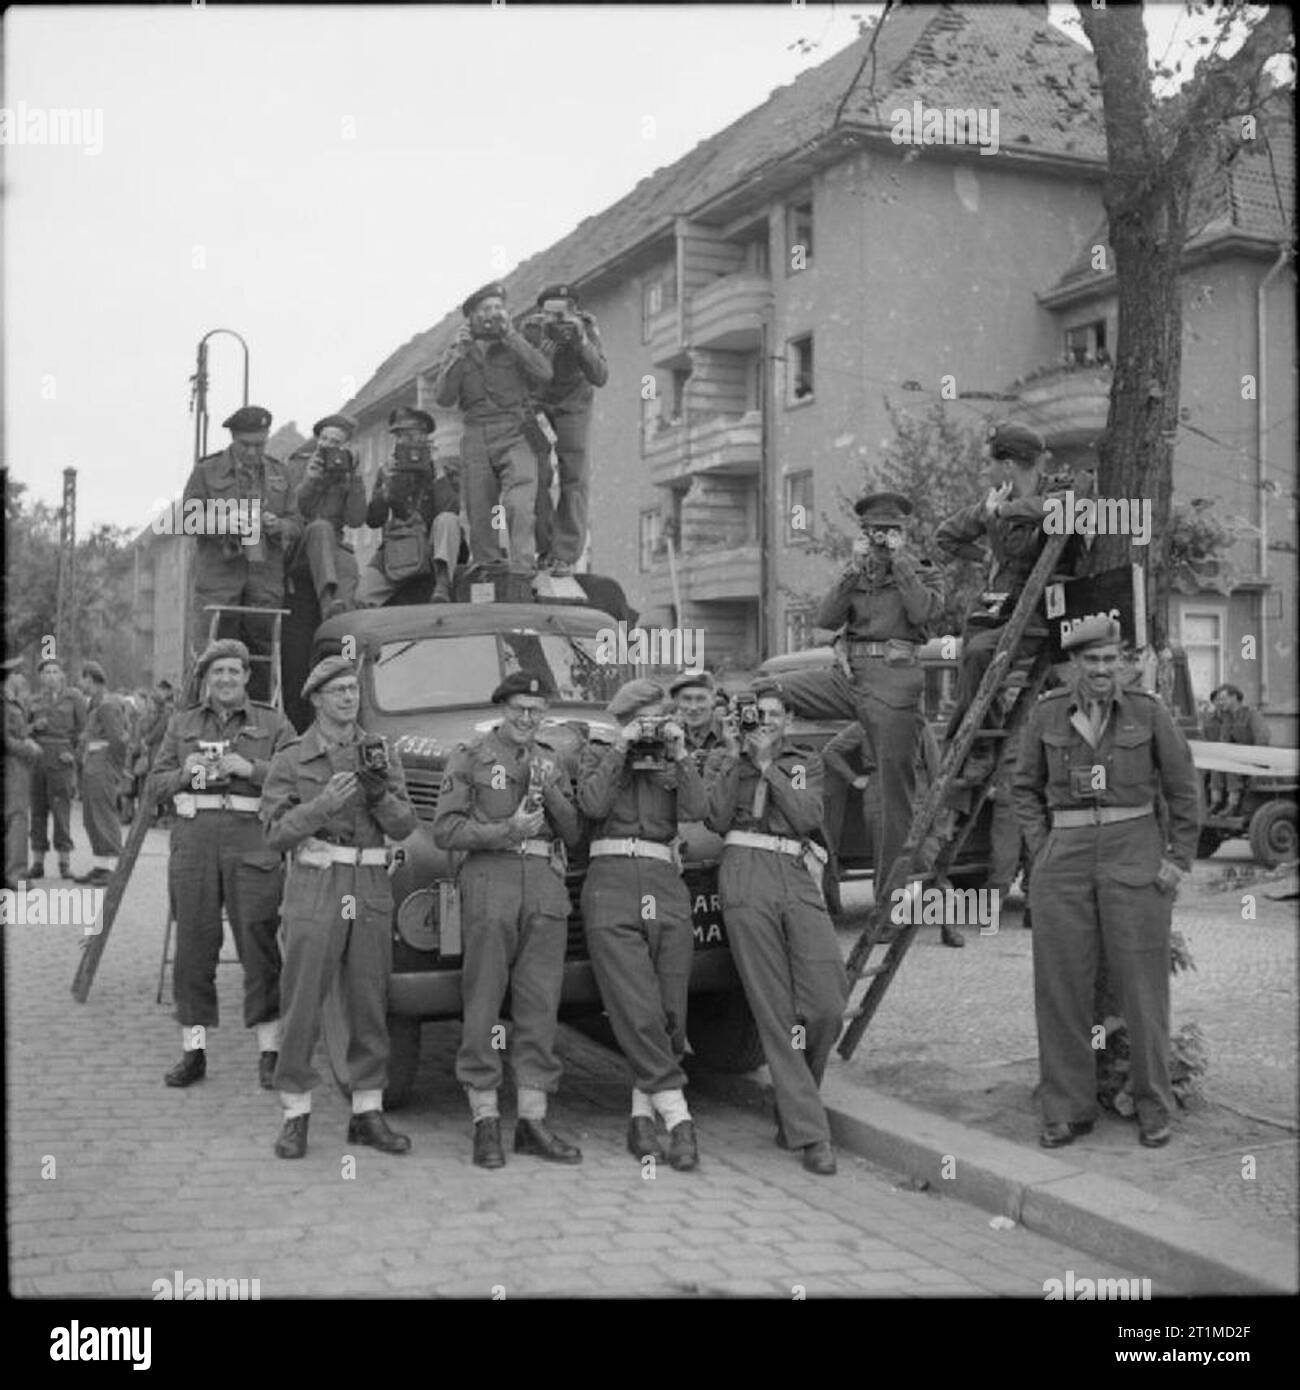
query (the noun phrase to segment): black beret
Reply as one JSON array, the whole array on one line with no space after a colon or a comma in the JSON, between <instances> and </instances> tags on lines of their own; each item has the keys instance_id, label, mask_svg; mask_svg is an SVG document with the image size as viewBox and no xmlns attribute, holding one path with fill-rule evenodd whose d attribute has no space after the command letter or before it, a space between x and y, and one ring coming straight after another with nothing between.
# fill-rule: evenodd
<instances>
[{"instance_id":1,"label":"black beret","mask_svg":"<svg viewBox=\"0 0 1300 1390\"><path fill-rule=\"evenodd\" d=\"M1122 638L1122 630L1119 623L1106 615L1095 615L1082 620L1066 635L1062 638L1061 645L1063 651L1081 651L1095 645L1121 644Z\"/></svg>"},{"instance_id":2,"label":"black beret","mask_svg":"<svg viewBox=\"0 0 1300 1390\"><path fill-rule=\"evenodd\" d=\"M48 667L53 666L61 670L63 669L62 664L57 658L51 656L45 658L38 662L37 669L38 674Z\"/></svg>"},{"instance_id":3,"label":"black beret","mask_svg":"<svg viewBox=\"0 0 1300 1390\"><path fill-rule=\"evenodd\" d=\"M436 421L430 413L421 409L410 407L398 407L391 412L388 418L388 425L390 432L411 428L418 428L432 434L436 428Z\"/></svg>"},{"instance_id":4,"label":"black beret","mask_svg":"<svg viewBox=\"0 0 1300 1390\"><path fill-rule=\"evenodd\" d=\"M472 314L477 306L485 299L495 297L505 300L507 296L504 286L497 281L483 286L471 294L462 305L462 313L467 318Z\"/></svg>"},{"instance_id":5,"label":"black beret","mask_svg":"<svg viewBox=\"0 0 1300 1390\"><path fill-rule=\"evenodd\" d=\"M196 664L196 675L201 680L212 663L221 658L234 658L240 660L246 669L251 669L250 653L248 648L240 639L225 638L212 641L200 655Z\"/></svg>"},{"instance_id":6,"label":"black beret","mask_svg":"<svg viewBox=\"0 0 1300 1390\"><path fill-rule=\"evenodd\" d=\"M232 432L252 432L268 430L272 420L271 413L260 406L246 405L237 410L223 422L223 427Z\"/></svg>"},{"instance_id":7,"label":"black beret","mask_svg":"<svg viewBox=\"0 0 1300 1390\"><path fill-rule=\"evenodd\" d=\"M990 451L995 458L1009 458L1033 463L1048 447L1040 434L1025 425L1005 421L989 425L986 437Z\"/></svg>"},{"instance_id":8,"label":"black beret","mask_svg":"<svg viewBox=\"0 0 1300 1390\"><path fill-rule=\"evenodd\" d=\"M854 504L854 509L861 521L867 524L888 525L902 525L914 510L912 502L906 497L896 492L878 492L864 495Z\"/></svg>"},{"instance_id":9,"label":"black beret","mask_svg":"<svg viewBox=\"0 0 1300 1390\"><path fill-rule=\"evenodd\" d=\"M495 704L502 704L511 697L517 695L527 695L551 699L555 692L550 681L522 671L516 671L506 676L492 693L491 702Z\"/></svg>"},{"instance_id":10,"label":"black beret","mask_svg":"<svg viewBox=\"0 0 1300 1390\"><path fill-rule=\"evenodd\" d=\"M348 416L340 414L333 414L322 418L313 425L313 435L318 438L326 427L336 427L345 430L349 441L355 433L357 428L357 423Z\"/></svg>"},{"instance_id":11,"label":"black beret","mask_svg":"<svg viewBox=\"0 0 1300 1390\"><path fill-rule=\"evenodd\" d=\"M788 707L786 695L784 689L778 680L770 676L756 678L752 683L751 690L756 700L766 698L778 698L784 707Z\"/></svg>"},{"instance_id":12,"label":"black beret","mask_svg":"<svg viewBox=\"0 0 1300 1390\"><path fill-rule=\"evenodd\" d=\"M675 696L681 691L689 688L698 687L704 688L712 695L716 690L716 683L712 674L706 670L693 671L689 670L681 673L672 679L668 687L668 694Z\"/></svg>"},{"instance_id":13,"label":"black beret","mask_svg":"<svg viewBox=\"0 0 1300 1390\"><path fill-rule=\"evenodd\" d=\"M356 663L340 655L331 655L321 660L312 668L301 690L301 697L305 699L331 681L342 675L355 675L357 671Z\"/></svg>"},{"instance_id":14,"label":"black beret","mask_svg":"<svg viewBox=\"0 0 1300 1390\"><path fill-rule=\"evenodd\" d=\"M90 676L101 684L107 684L107 675L101 664L93 660L86 660L82 662L81 673L83 677Z\"/></svg>"},{"instance_id":15,"label":"black beret","mask_svg":"<svg viewBox=\"0 0 1300 1390\"><path fill-rule=\"evenodd\" d=\"M648 678L635 678L623 684L608 703L607 711L612 717L620 719L628 718L647 705L662 700L665 692L660 684Z\"/></svg>"},{"instance_id":16,"label":"black beret","mask_svg":"<svg viewBox=\"0 0 1300 1390\"><path fill-rule=\"evenodd\" d=\"M537 307L542 307L547 300L566 299L578 304L578 296L573 287L566 283L557 283L546 287L540 291L537 297Z\"/></svg>"}]
</instances>

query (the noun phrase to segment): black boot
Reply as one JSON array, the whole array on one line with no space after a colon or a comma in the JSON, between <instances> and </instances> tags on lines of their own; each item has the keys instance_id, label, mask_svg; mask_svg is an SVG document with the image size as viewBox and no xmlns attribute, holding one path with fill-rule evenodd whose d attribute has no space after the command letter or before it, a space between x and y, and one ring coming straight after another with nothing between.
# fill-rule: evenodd
<instances>
[{"instance_id":1,"label":"black boot","mask_svg":"<svg viewBox=\"0 0 1300 1390\"><path fill-rule=\"evenodd\" d=\"M627 1133L627 1147L629 1152L640 1160L651 1158L661 1162L664 1155L658 1140L653 1119L642 1116L632 1116L629 1121Z\"/></svg>"},{"instance_id":2,"label":"black boot","mask_svg":"<svg viewBox=\"0 0 1300 1390\"><path fill-rule=\"evenodd\" d=\"M505 1158L501 1142L499 1117L488 1117L475 1122L473 1146L473 1161L475 1165L489 1169L498 1169L505 1166Z\"/></svg>"},{"instance_id":3,"label":"black boot","mask_svg":"<svg viewBox=\"0 0 1300 1390\"><path fill-rule=\"evenodd\" d=\"M517 1120L513 1151L539 1157L551 1162L575 1164L582 1162L581 1150L568 1143L552 1132L543 1121L522 1119Z\"/></svg>"},{"instance_id":4,"label":"black boot","mask_svg":"<svg viewBox=\"0 0 1300 1390\"><path fill-rule=\"evenodd\" d=\"M166 1085L170 1087L184 1088L204 1078L206 1074L206 1054L204 1048L185 1051L180 1062L165 1074L164 1080Z\"/></svg>"},{"instance_id":5,"label":"black boot","mask_svg":"<svg viewBox=\"0 0 1300 1390\"><path fill-rule=\"evenodd\" d=\"M410 1137L391 1130L380 1110L370 1110L352 1116L349 1123L347 1138L350 1143L360 1143L390 1154L404 1154L410 1151L411 1145Z\"/></svg>"},{"instance_id":6,"label":"black boot","mask_svg":"<svg viewBox=\"0 0 1300 1390\"><path fill-rule=\"evenodd\" d=\"M668 1159L670 1166L676 1171L689 1171L698 1167L698 1147L694 1123L688 1119L679 1122L670 1132L670 1144Z\"/></svg>"},{"instance_id":7,"label":"black boot","mask_svg":"<svg viewBox=\"0 0 1300 1390\"><path fill-rule=\"evenodd\" d=\"M304 1157L307 1147L308 1114L303 1114L287 1119L274 1147L276 1156L286 1159L294 1159Z\"/></svg>"}]
</instances>

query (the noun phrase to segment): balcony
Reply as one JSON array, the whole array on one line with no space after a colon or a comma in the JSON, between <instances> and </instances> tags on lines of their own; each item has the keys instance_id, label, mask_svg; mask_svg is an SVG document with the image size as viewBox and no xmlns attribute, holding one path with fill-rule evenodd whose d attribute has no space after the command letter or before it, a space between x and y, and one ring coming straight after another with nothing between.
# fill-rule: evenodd
<instances>
[{"instance_id":1,"label":"balcony","mask_svg":"<svg viewBox=\"0 0 1300 1390\"><path fill-rule=\"evenodd\" d=\"M701 472L757 476L761 461L761 412L753 410L740 415L708 415L662 426L643 450L653 483L663 486Z\"/></svg>"},{"instance_id":2,"label":"balcony","mask_svg":"<svg viewBox=\"0 0 1300 1390\"><path fill-rule=\"evenodd\" d=\"M1088 364L1071 364L1045 369L1013 387L1020 402L1013 415L1043 435L1049 447L1056 451L1094 447L1106 427L1112 378L1111 367Z\"/></svg>"},{"instance_id":3,"label":"balcony","mask_svg":"<svg viewBox=\"0 0 1300 1390\"><path fill-rule=\"evenodd\" d=\"M757 602L760 588L760 549L757 541L740 545L728 545L690 550L677 556L676 563L679 593L682 604L742 600ZM666 559L657 563L647 585L652 605L666 607L672 604L674 598L669 568Z\"/></svg>"},{"instance_id":4,"label":"balcony","mask_svg":"<svg viewBox=\"0 0 1300 1390\"><path fill-rule=\"evenodd\" d=\"M660 367L672 368L689 366L689 357L680 339L678 329L679 324L677 306L673 305L654 316L650 321L650 333L647 345L653 365Z\"/></svg>"},{"instance_id":5,"label":"balcony","mask_svg":"<svg viewBox=\"0 0 1300 1390\"><path fill-rule=\"evenodd\" d=\"M761 327L772 300L772 287L769 277L749 272L739 272L721 277L695 292L689 301L688 337L693 347L717 350L744 352L757 351L761 345Z\"/></svg>"}]
</instances>

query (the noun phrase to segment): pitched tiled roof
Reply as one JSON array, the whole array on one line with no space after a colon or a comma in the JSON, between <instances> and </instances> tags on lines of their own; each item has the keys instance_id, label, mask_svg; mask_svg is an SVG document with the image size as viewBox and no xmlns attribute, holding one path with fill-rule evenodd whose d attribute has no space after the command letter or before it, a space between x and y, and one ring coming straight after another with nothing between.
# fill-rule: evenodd
<instances>
[{"instance_id":1,"label":"pitched tiled roof","mask_svg":"<svg viewBox=\"0 0 1300 1390\"><path fill-rule=\"evenodd\" d=\"M761 104L666 168L653 172L610 208L585 220L564 239L517 267L503 280L513 302L523 302L545 281L581 282L603 265L660 232L667 234L676 216L689 214L830 133L843 100L839 124L883 135L891 131L893 111L919 102L929 108L997 108L999 158L1067 159L1095 165L1105 159L1099 95L1091 52L1048 24L1045 7L1003 5L925 6L900 5L881 26L872 57L870 32L772 94ZM417 373L434 367L461 320L455 311L393 353L344 409L361 413L408 385Z\"/></svg>"},{"instance_id":2,"label":"pitched tiled roof","mask_svg":"<svg viewBox=\"0 0 1300 1390\"><path fill-rule=\"evenodd\" d=\"M1295 184L1294 119L1288 100L1260 122L1254 140L1240 141L1240 118L1226 122L1225 131L1237 142L1235 152L1226 163L1216 163L1205 173L1193 194L1189 210L1187 250L1197 250L1232 236L1250 236L1277 243L1293 241L1295 233ZM1093 247L1106 246L1105 265L1113 270L1115 257L1109 242L1107 221L1103 219L1092 236L1086 238L1075 258L1048 293L1050 297L1064 291L1081 289L1090 281L1102 281L1112 272L1093 270Z\"/></svg>"}]
</instances>

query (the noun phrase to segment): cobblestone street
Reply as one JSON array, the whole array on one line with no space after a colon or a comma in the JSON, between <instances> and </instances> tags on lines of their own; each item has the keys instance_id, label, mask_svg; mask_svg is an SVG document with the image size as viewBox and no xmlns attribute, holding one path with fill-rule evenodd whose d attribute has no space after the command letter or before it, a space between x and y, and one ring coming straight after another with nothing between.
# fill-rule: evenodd
<instances>
[{"instance_id":1,"label":"cobblestone street","mask_svg":"<svg viewBox=\"0 0 1300 1390\"><path fill-rule=\"evenodd\" d=\"M696 1098L703 1163L695 1174L677 1174L664 1165L647 1181L623 1148L626 1096L620 1061L574 1033L564 1035L569 1067L552 1117L585 1151L582 1167L558 1168L511 1155L504 1172L486 1173L470 1165L468 1115L450 1072L457 1027L427 1026L415 1101L393 1121L413 1137L414 1153L401 1159L355 1148L356 1178L343 1177L347 1106L331 1085L318 1089L307 1158L295 1164L277 1161L270 1150L280 1124L276 1098L257 1088L255 1041L230 1021L209 1039L209 1078L187 1091L167 1091L161 1080L178 1047L169 1002L154 1004L162 926L166 837L154 831L142 855L87 1006L76 1006L68 993L82 938L76 928L11 928L6 935L10 1290L19 1296L111 1295L149 1299L154 1281L182 1278L259 1279L262 1299L300 1296L519 1295L860 1295L1007 1294L1042 1299L1045 1280L1066 1274L1128 1278L1141 1271L1119 1269L1019 1228L994 1229L986 1212L938 1195L901 1189L898 1177L843 1153L838 1178L816 1179L772 1143L771 1121L750 1109ZM224 1017L238 1018L239 970L223 965L218 975Z\"/></svg>"}]
</instances>

